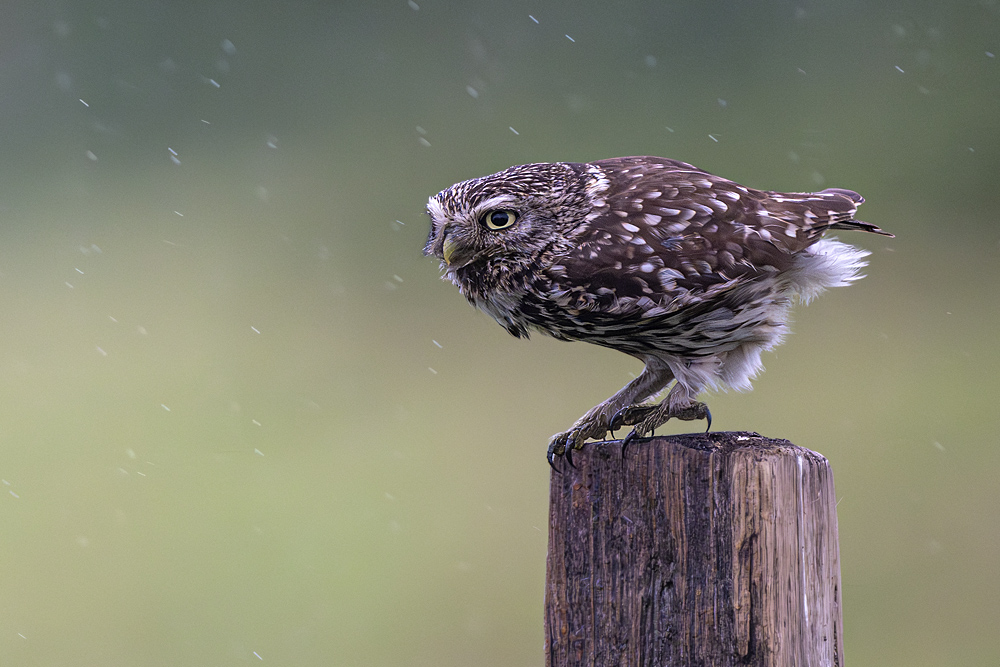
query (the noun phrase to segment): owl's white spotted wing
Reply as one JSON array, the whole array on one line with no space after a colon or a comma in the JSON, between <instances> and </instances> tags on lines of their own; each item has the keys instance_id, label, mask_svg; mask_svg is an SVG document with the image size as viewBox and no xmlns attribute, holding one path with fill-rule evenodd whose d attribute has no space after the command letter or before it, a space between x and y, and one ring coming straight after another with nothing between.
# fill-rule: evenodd
<instances>
[{"instance_id":1,"label":"owl's white spotted wing","mask_svg":"<svg viewBox=\"0 0 1000 667\"><path fill-rule=\"evenodd\" d=\"M608 181L601 203L577 239L577 247L548 269L554 289L568 309L599 317L611 315L651 318L669 313L695 302L702 302L764 274L786 270L794 260L794 254L814 243L827 229L865 227L852 218L862 197L848 190L831 190L818 193L791 194L757 191L702 171L686 163L661 158L635 157L594 162Z\"/></svg>"}]
</instances>

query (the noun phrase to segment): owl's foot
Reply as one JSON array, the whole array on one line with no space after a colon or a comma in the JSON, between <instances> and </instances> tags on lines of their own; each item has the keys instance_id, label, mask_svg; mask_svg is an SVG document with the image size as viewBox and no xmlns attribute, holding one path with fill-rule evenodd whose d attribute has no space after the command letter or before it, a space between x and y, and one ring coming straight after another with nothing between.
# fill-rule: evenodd
<instances>
[{"instance_id":1,"label":"owl's foot","mask_svg":"<svg viewBox=\"0 0 1000 667\"><path fill-rule=\"evenodd\" d=\"M595 410L581 418L572 428L565 432L554 435L550 440L547 455L547 459L551 467L556 470L554 463L556 457L564 456L569 465L575 467L572 460L572 451L581 449L585 441L589 439L602 439L609 429L607 420L602 411Z\"/></svg>"},{"instance_id":2,"label":"owl's foot","mask_svg":"<svg viewBox=\"0 0 1000 667\"><path fill-rule=\"evenodd\" d=\"M664 401L658 405L642 404L628 406L617 413L611 418L610 429L616 430L622 426L634 426L633 430L622 440L622 452L623 456L627 447L634 439L653 432L657 428L672 418L688 421L705 419L707 423L706 432L710 429L712 420L710 411L705 403L695 402L679 406L671 406L668 401Z\"/></svg>"},{"instance_id":3,"label":"owl's foot","mask_svg":"<svg viewBox=\"0 0 1000 667\"><path fill-rule=\"evenodd\" d=\"M704 419L707 421L706 432L711 428L712 417L707 405L701 402L670 405L670 400L665 400L659 404L634 404L621 409L609 419L603 416L604 412L599 406L583 417L568 431L554 435L551 439L548 447L547 458L550 466L559 473L555 465L556 457L565 457L570 466L575 467L572 460L572 451L581 449L587 439L601 439L609 432L613 432L624 426L634 426L632 430L622 441L622 456L633 440L651 433L672 418L687 421Z\"/></svg>"}]
</instances>

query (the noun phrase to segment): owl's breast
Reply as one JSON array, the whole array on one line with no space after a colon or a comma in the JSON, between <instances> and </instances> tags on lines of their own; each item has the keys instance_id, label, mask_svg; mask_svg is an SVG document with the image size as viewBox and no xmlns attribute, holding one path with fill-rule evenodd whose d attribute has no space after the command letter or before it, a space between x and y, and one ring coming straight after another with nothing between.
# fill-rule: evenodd
<instances>
[{"instance_id":1,"label":"owl's breast","mask_svg":"<svg viewBox=\"0 0 1000 667\"><path fill-rule=\"evenodd\" d=\"M523 307L523 296L512 293L497 290L493 290L487 293L474 296L469 299L474 306L491 316L514 337L528 337L528 326L532 323L525 318Z\"/></svg>"}]
</instances>

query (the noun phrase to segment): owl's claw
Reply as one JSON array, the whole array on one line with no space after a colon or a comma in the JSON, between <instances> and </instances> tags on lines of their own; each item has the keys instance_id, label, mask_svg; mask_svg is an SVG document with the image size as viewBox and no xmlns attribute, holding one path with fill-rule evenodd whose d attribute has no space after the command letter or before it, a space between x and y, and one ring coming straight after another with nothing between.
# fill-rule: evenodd
<instances>
[{"instance_id":1,"label":"owl's claw","mask_svg":"<svg viewBox=\"0 0 1000 667\"><path fill-rule=\"evenodd\" d=\"M686 421L703 419L707 421L706 433L710 430L712 419L710 411L705 403L695 402L686 406L672 408L665 402L658 405L631 405L621 410L613 416L611 422L620 425L634 425L633 430L623 439L621 454L624 459L628 445L637 438L643 436L648 433L653 434L656 429L670 419L674 418Z\"/></svg>"},{"instance_id":2,"label":"owl's claw","mask_svg":"<svg viewBox=\"0 0 1000 667\"><path fill-rule=\"evenodd\" d=\"M624 462L624 460L628 446L636 436L637 433L636 428L629 432L622 441L621 450L621 458Z\"/></svg>"},{"instance_id":3,"label":"owl's claw","mask_svg":"<svg viewBox=\"0 0 1000 667\"><path fill-rule=\"evenodd\" d=\"M610 430L616 430L624 426L633 426L638 424L644 420L653 411L660 406L648 404L636 404L627 406L623 408L613 415L610 421Z\"/></svg>"},{"instance_id":4,"label":"owl's claw","mask_svg":"<svg viewBox=\"0 0 1000 667\"><path fill-rule=\"evenodd\" d=\"M564 457L568 464L573 468L577 467L573 461L572 451L581 449L583 444L589 437L585 431L577 427L575 427L566 432L558 434L552 437L548 448L547 459L551 467L558 472L562 473L554 464L556 457Z\"/></svg>"},{"instance_id":5,"label":"owl's claw","mask_svg":"<svg viewBox=\"0 0 1000 667\"><path fill-rule=\"evenodd\" d=\"M569 453L571 440L566 433L555 435L550 441L547 453L546 458L551 468L558 474L562 474L562 471L555 464L556 457L566 456L572 466L572 460Z\"/></svg>"},{"instance_id":6,"label":"owl's claw","mask_svg":"<svg viewBox=\"0 0 1000 667\"><path fill-rule=\"evenodd\" d=\"M561 471L556 467L554 463L555 455L551 447L546 456L548 463L554 472L561 475Z\"/></svg>"},{"instance_id":7,"label":"owl's claw","mask_svg":"<svg viewBox=\"0 0 1000 667\"><path fill-rule=\"evenodd\" d=\"M608 420L608 430L611 431L611 435L614 435L616 431L623 426L628 426L625 422L625 416L628 412L630 408L635 408L636 406L632 405L628 405L623 408L611 416L611 419Z\"/></svg>"},{"instance_id":8,"label":"owl's claw","mask_svg":"<svg viewBox=\"0 0 1000 667\"><path fill-rule=\"evenodd\" d=\"M568 447L564 453L564 457L567 462L573 469L577 468L573 462L572 455L573 450L572 447Z\"/></svg>"}]
</instances>

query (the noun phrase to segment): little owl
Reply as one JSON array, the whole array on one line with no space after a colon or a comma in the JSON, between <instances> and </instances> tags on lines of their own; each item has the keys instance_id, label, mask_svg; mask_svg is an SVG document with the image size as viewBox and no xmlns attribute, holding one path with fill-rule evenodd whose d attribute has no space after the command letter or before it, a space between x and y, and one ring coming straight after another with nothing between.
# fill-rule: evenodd
<instances>
[{"instance_id":1,"label":"little owl","mask_svg":"<svg viewBox=\"0 0 1000 667\"><path fill-rule=\"evenodd\" d=\"M430 231L424 252L440 259L444 274L472 304L489 314L511 334L520 338L535 329L561 340L583 340L630 354L646 364L641 374L608 399L588 411L567 430L552 437L548 449L549 463L622 426L633 426L624 443L651 432L670 418L712 421L707 405L695 399L704 388L750 389L750 381L761 369L761 353L778 345L788 330L789 310L795 300L808 301L826 289L859 280L868 252L823 236L828 229L860 230L892 237L877 226L853 219L862 197L853 191L833 188L814 193L784 193L754 190L679 161L656 157L624 157L585 163L543 163L514 166L495 174L455 184L429 199ZM660 404L647 401L676 381Z\"/></svg>"}]
</instances>

